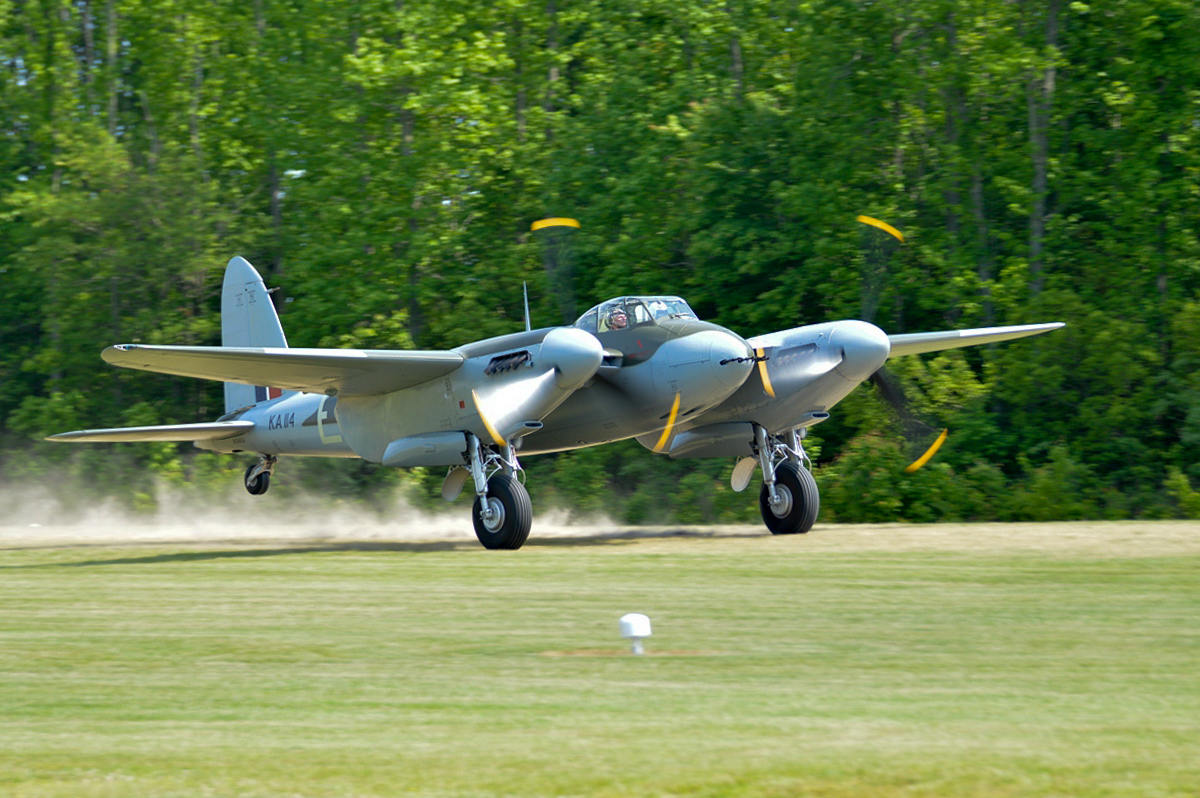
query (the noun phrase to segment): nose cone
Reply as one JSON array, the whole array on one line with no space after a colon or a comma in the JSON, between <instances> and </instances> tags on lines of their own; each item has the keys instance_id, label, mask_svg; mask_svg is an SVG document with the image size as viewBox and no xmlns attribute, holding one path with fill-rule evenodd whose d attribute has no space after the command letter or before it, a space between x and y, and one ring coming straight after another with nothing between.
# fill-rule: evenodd
<instances>
[{"instance_id":1,"label":"nose cone","mask_svg":"<svg viewBox=\"0 0 1200 798\"><path fill-rule=\"evenodd\" d=\"M831 345L842 350L842 360L836 369L841 376L850 381L859 382L866 379L883 365L890 353L890 342L887 335L875 325L860 321L840 321L831 337Z\"/></svg>"},{"instance_id":2,"label":"nose cone","mask_svg":"<svg viewBox=\"0 0 1200 798\"><path fill-rule=\"evenodd\" d=\"M726 330L706 329L667 341L653 356L655 378L660 395L671 396L679 392L684 404L696 407L707 407L722 401L740 387L753 367L753 353L745 341Z\"/></svg>"},{"instance_id":3,"label":"nose cone","mask_svg":"<svg viewBox=\"0 0 1200 798\"><path fill-rule=\"evenodd\" d=\"M566 390L575 390L594 375L603 358L603 347L595 336L576 328L562 327L550 331L543 340L541 354L546 363L555 366L555 382L559 388Z\"/></svg>"},{"instance_id":4,"label":"nose cone","mask_svg":"<svg viewBox=\"0 0 1200 798\"><path fill-rule=\"evenodd\" d=\"M744 340L732 334L718 331L705 331L692 336L707 341L710 367L718 383L726 387L735 388L740 387L754 366L751 359L754 353Z\"/></svg>"}]
</instances>

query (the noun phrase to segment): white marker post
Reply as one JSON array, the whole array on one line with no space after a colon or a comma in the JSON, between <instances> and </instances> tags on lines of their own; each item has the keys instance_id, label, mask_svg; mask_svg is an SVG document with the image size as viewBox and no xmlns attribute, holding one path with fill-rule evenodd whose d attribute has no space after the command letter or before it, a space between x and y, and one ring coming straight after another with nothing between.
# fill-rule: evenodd
<instances>
[{"instance_id":1,"label":"white marker post","mask_svg":"<svg viewBox=\"0 0 1200 798\"><path fill-rule=\"evenodd\" d=\"M645 652L642 643L643 638L652 636L650 619L646 615L638 613L630 613L623 616L620 620L621 636L632 640L632 654L641 655Z\"/></svg>"}]
</instances>

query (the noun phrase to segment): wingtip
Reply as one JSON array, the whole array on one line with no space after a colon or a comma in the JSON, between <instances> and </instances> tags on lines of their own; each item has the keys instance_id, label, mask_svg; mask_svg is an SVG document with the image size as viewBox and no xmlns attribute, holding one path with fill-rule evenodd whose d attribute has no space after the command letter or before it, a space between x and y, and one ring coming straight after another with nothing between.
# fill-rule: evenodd
<instances>
[{"instance_id":1,"label":"wingtip","mask_svg":"<svg viewBox=\"0 0 1200 798\"><path fill-rule=\"evenodd\" d=\"M137 348L136 344L119 344L106 347L101 353L101 357L105 362L112 363L119 359L122 354L129 352Z\"/></svg>"}]
</instances>

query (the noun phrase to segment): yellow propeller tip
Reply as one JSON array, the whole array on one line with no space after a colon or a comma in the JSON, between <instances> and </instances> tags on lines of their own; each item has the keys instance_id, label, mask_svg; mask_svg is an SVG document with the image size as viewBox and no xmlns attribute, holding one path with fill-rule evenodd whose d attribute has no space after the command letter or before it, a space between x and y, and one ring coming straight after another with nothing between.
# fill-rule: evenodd
<instances>
[{"instance_id":1,"label":"yellow propeller tip","mask_svg":"<svg viewBox=\"0 0 1200 798\"><path fill-rule=\"evenodd\" d=\"M681 393L675 393L673 405L670 411L666 426L659 440L653 449L654 453L661 453L669 440L680 407L681 397Z\"/></svg>"},{"instance_id":2,"label":"yellow propeller tip","mask_svg":"<svg viewBox=\"0 0 1200 798\"><path fill-rule=\"evenodd\" d=\"M907 473L914 473L926 464L936 453L940 448L946 439L948 434L948 429L944 429L935 441L923 455L903 470Z\"/></svg>"},{"instance_id":3,"label":"yellow propeller tip","mask_svg":"<svg viewBox=\"0 0 1200 798\"><path fill-rule=\"evenodd\" d=\"M577 220L571 218L560 217L544 219L534 222L531 226L531 231L535 232L542 229L553 227L567 227L580 228L581 226Z\"/></svg>"},{"instance_id":4,"label":"yellow propeller tip","mask_svg":"<svg viewBox=\"0 0 1200 798\"><path fill-rule=\"evenodd\" d=\"M476 391L472 389L471 393L476 410L484 427L495 443L499 446L504 446L506 443L484 413L481 401Z\"/></svg>"},{"instance_id":5,"label":"yellow propeller tip","mask_svg":"<svg viewBox=\"0 0 1200 798\"><path fill-rule=\"evenodd\" d=\"M884 231L893 236L903 243L905 242L904 236L899 230L887 223L875 218L863 215L856 216L856 221L875 227Z\"/></svg>"}]
</instances>

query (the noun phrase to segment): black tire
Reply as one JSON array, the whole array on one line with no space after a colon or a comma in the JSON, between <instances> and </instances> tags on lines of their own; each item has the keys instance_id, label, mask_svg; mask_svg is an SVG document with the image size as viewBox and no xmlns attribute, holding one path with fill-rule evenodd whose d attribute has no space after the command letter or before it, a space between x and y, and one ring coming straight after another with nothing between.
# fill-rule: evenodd
<instances>
[{"instance_id":1,"label":"black tire","mask_svg":"<svg viewBox=\"0 0 1200 798\"><path fill-rule=\"evenodd\" d=\"M244 478L244 483L247 490L251 495L262 495L268 491L270 483L270 472L263 472L251 480L251 473L256 466L251 464L246 470Z\"/></svg>"},{"instance_id":2,"label":"black tire","mask_svg":"<svg viewBox=\"0 0 1200 798\"><path fill-rule=\"evenodd\" d=\"M760 513L768 529L775 535L806 533L812 528L819 512L819 493L814 478L807 470L791 462L784 462L775 469L776 489L784 498L781 515L770 505L768 488L764 483L760 496Z\"/></svg>"},{"instance_id":3,"label":"black tire","mask_svg":"<svg viewBox=\"0 0 1200 798\"><path fill-rule=\"evenodd\" d=\"M496 550L517 550L524 544L530 532L532 519L532 505L527 491L513 475L501 473L492 477L488 482L487 501L493 502L500 515L490 528L484 522L481 516L482 504L480 497L476 497L473 507L473 522L477 537L485 548Z\"/></svg>"}]
</instances>

